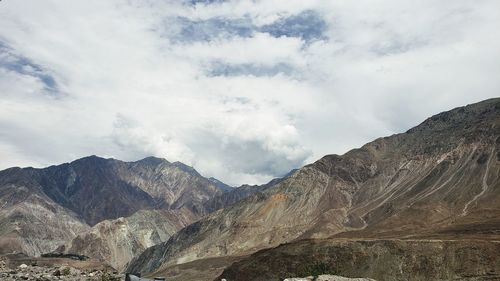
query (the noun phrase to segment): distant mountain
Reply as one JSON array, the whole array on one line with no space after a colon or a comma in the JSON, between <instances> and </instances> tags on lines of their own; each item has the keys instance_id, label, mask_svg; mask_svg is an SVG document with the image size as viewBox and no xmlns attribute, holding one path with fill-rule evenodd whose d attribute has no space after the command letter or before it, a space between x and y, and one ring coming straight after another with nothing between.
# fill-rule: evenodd
<instances>
[{"instance_id":1,"label":"distant mountain","mask_svg":"<svg viewBox=\"0 0 500 281\"><path fill-rule=\"evenodd\" d=\"M0 171L0 254L14 251L23 252L30 255L37 255L54 250L63 244L67 244L78 235L84 240L93 240L86 236L87 231L96 232L92 227L102 221L128 217L139 211L150 210L149 214L154 216L154 222L166 222L156 233L160 236L150 240L156 242L165 239L179 229L205 215L204 202L224 192L218 185L203 177L192 168L179 162L171 163L164 159L151 157L135 162L125 162L113 159L106 159L95 156L90 156L68 163L41 169L29 168L12 168ZM149 224L132 223L134 231L154 231ZM139 247L124 250L136 254L152 243L140 243ZM74 249L85 249L85 253L92 255L91 251L84 247L77 247L74 240ZM172 212L155 212L151 210L169 210ZM125 222L137 221L132 217ZM100 241L106 245L112 242ZM111 221L104 224L117 224ZM129 247L125 244L116 247Z\"/></svg>"},{"instance_id":2,"label":"distant mountain","mask_svg":"<svg viewBox=\"0 0 500 281\"><path fill-rule=\"evenodd\" d=\"M134 272L165 274L175 269L177 276L183 276L178 270L190 271L189 265L211 267L209 263L225 261L229 264L259 250L306 239L352 239L356 240L377 239L411 239L424 241L430 237L437 239L463 239L500 240L500 99L492 99L435 115L416 127L404 133L378 139L343 155L329 155L300 169L287 178L262 192L258 192L238 202L211 214L181 230L167 241L149 248L132 261L128 269ZM261 270L273 270L260 262ZM249 260L244 266L252 266L256 260ZM466 261L472 264L480 262L471 258ZM385 271L381 263L375 270ZM460 275L457 268L451 274ZM464 247L474 247L465 242ZM314 255L326 255L320 251Z\"/></svg>"},{"instance_id":3,"label":"distant mountain","mask_svg":"<svg viewBox=\"0 0 500 281\"><path fill-rule=\"evenodd\" d=\"M292 175L298 170L292 170L281 178L276 178L263 185L243 185L239 187L230 189L225 189L228 190L224 193L214 197L208 200L204 203L204 208L209 212L213 212L217 210L222 209L233 204L238 202L247 197L254 194L262 192L275 185L278 184Z\"/></svg>"}]
</instances>

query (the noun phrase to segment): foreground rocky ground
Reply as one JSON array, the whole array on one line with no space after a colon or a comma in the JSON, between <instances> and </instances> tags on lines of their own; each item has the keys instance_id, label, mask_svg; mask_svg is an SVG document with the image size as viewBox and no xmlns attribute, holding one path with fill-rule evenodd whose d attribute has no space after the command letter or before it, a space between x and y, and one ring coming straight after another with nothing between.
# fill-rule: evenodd
<instances>
[{"instance_id":1,"label":"foreground rocky ground","mask_svg":"<svg viewBox=\"0 0 500 281\"><path fill-rule=\"evenodd\" d=\"M125 276L114 272L110 272L106 269L102 270L92 269L76 268L69 265L57 265L59 264L49 265L45 264L39 267L35 262L29 265L24 263L12 268L12 265L16 263L1 256L0 261L0 281L6 281L29 280L36 281L67 280L70 281L117 281L124 280ZM312 276L300 278L288 278L283 281L367 281L377 281L373 279L363 278L349 278L333 275L320 275L315 277ZM226 279L221 279L224 281L229 281ZM143 279L147 281L151 279Z\"/></svg>"},{"instance_id":2,"label":"foreground rocky ground","mask_svg":"<svg viewBox=\"0 0 500 281\"><path fill-rule=\"evenodd\" d=\"M91 269L92 263L83 263L64 259L60 259L56 262L52 259L38 263L35 259L28 264L24 263L18 264L17 260L9 259L10 258L0 257L0 281L7 281L28 280L37 281L66 280L77 281L116 281L123 280L124 276L105 267L99 266Z\"/></svg>"},{"instance_id":3,"label":"foreground rocky ground","mask_svg":"<svg viewBox=\"0 0 500 281\"><path fill-rule=\"evenodd\" d=\"M348 278L340 276L332 275L320 275L316 277L308 276L310 277L298 278L288 278L283 281L375 281L377 280L366 278Z\"/></svg>"}]
</instances>

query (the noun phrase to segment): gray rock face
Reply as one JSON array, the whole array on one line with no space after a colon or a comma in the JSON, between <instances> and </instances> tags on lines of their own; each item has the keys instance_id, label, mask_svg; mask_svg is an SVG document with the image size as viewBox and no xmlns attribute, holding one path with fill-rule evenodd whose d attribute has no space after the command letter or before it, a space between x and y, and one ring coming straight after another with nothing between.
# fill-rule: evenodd
<instances>
[{"instance_id":1,"label":"gray rock face","mask_svg":"<svg viewBox=\"0 0 500 281\"><path fill-rule=\"evenodd\" d=\"M123 247L127 258L156 242L165 240L175 231L194 221L207 212L202 204L211 198L224 193L213 182L197 173L194 169L179 162L171 163L163 159L151 157L135 162L125 162L91 156L68 163L43 169L25 168L13 168L0 171L0 254L15 251L35 255L52 251L79 235L86 240L89 236L82 233L97 233L91 227L102 221L130 216L140 210L151 210L151 212L141 213L123 222L135 232L140 233L151 232L149 238L132 239L130 243L112 245L111 233L116 234L116 230L100 235L96 239L107 240L97 244L106 246L95 255L100 257L103 251L112 254L114 248ZM92 256L89 249L93 246L87 245L84 251ZM104 224L110 226L121 224L116 221ZM152 220L147 223L141 223L139 218ZM171 210L172 212L156 212L152 210ZM118 237L131 237L129 232ZM84 247L75 247L74 250L83 250ZM109 257L114 254L103 255ZM124 259L120 259L120 266ZM101 225L99 229L106 228Z\"/></svg>"},{"instance_id":2,"label":"gray rock face","mask_svg":"<svg viewBox=\"0 0 500 281\"><path fill-rule=\"evenodd\" d=\"M42 194L33 193L24 197L22 201L15 204L6 206L5 203L10 201L9 197L1 199L5 207L0 210L0 254L15 252L21 252L31 255L38 255L42 253L50 252L62 244L74 238L77 234L88 230L90 227L79 219L76 214L60 206ZM17 187L10 187L3 190L10 189L17 189ZM10 196L16 196L15 192Z\"/></svg>"},{"instance_id":3,"label":"gray rock face","mask_svg":"<svg viewBox=\"0 0 500 281\"><path fill-rule=\"evenodd\" d=\"M176 210L141 210L129 217L103 221L94 226L90 229L80 234L65 246L65 253L77 253L106 261L117 270L121 272L129 261L147 248L165 241L176 232L194 221L198 217L186 208Z\"/></svg>"},{"instance_id":4,"label":"gray rock face","mask_svg":"<svg viewBox=\"0 0 500 281\"><path fill-rule=\"evenodd\" d=\"M408 132L378 139L343 155L330 155L302 168L280 183L260 193L255 194L237 203L211 214L177 233L166 242L149 248L129 265L129 270L143 273L161 271L171 266L201 259L225 256L238 256L250 254L258 250L273 247L299 239L317 239L333 237L414 237L452 237L458 233L480 239L498 239L500 226L500 169L500 99L493 99L439 114L430 118Z\"/></svg>"}]
</instances>

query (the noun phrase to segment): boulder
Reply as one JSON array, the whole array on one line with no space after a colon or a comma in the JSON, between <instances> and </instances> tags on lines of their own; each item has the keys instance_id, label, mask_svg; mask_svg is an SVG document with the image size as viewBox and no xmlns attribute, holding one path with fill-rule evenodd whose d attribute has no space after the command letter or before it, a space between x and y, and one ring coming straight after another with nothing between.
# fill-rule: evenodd
<instances>
[{"instance_id":1,"label":"boulder","mask_svg":"<svg viewBox=\"0 0 500 281\"><path fill-rule=\"evenodd\" d=\"M320 281L376 281L376 280L368 278L349 278L340 276L330 275L321 275L315 280Z\"/></svg>"}]
</instances>

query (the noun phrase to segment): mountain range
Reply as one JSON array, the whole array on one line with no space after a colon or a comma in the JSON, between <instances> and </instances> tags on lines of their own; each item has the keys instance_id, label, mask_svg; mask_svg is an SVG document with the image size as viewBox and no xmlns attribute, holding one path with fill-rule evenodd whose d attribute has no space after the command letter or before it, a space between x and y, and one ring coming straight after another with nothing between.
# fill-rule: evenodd
<instances>
[{"instance_id":1,"label":"mountain range","mask_svg":"<svg viewBox=\"0 0 500 281\"><path fill-rule=\"evenodd\" d=\"M226 260L228 265L263 249L270 249L283 244L308 243L300 241L317 241L325 239L360 241L385 239L391 241L399 239L423 241L431 239L466 239L491 241L497 244L500 237L500 99L493 99L459 108L433 116L404 133L378 139L343 155L328 155L313 163L298 170L286 179L262 192L250 196L236 203L209 215L179 231L167 241L149 248L133 260L128 269L145 273L153 272L173 276L179 271L179 264L191 264L199 269L204 265L209 271L211 262L221 262L220 257L233 257ZM499 254L490 257L485 268L499 276ZM251 260L245 264L263 276L269 263L255 263ZM368 277L384 280L401 280L399 275L391 279L381 274ZM278 276L271 274L267 280L279 280ZM333 267L339 261L326 260ZM238 273L245 275L247 271L239 269ZM310 259L318 253L310 252ZM222 273L221 277L235 276ZM279 272L278 268L273 267L271 271ZM438 276L425 276L430 280ZM438 273L442 268L434 268ZM385 272L383 267L377 271Z\"/></svg>"},{"instance_id":2,"label":"mountain range","mask_svg":"<svg viewBox=\"0 0 500 281\"><path fill-rule=\"evenodd\" d=\"M207 213L203 203L229 190L229 186L220 187L220 183L203 177L192 168L179 162L171 163L164 159L150 157L134 162L124 162L117 160L91 156L68 163L42 169L28 168L11 168L0 172L0 253L21 252L34 256L57 250L64 251L77 251L90 256L105 259L117 268L122 268L130 258L148 247L165 240L178 230L197 220Z\"/></svg>"},{"instance_id":3,"label":"mountain range","mask_svg":"<svg viewBox=\"0 0 500 281\"><path fill-rule=\"evenodd\" d=\"M231 187L213 178L205 178L192 168L179 162L170 163L165 159L150 157L134 162L125 162L91 156L73 162L41 169L27 168L11 168L0 172L0 253L21 252L34 256L49 252L78 253L106 261L116 269L148 275L164 275L173 280L277 280L290 276L299 276L317 265L345 276L361 275L380 280L500 280L500 114L500 99L496 98L447 111L433 116L406 132L378 139L342 155L329 155L264 185Z\"/></svg>"}]
</instances>

